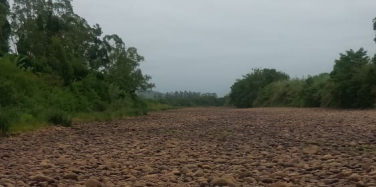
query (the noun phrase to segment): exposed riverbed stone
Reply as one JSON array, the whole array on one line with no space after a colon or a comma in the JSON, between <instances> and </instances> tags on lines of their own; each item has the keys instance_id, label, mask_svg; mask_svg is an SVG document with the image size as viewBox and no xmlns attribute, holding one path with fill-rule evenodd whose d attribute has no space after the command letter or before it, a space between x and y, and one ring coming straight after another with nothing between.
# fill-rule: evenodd
<instances>
[{"instance_id":1,"label":"exposed riverbed stone","mask_svg":"<svg viewBox=\"0 0 376 187\"><path fill-rule=\"evenodd\" d=\"M336 110L320 109L276 108L234 109L229 108L192 108L150 113L148 116L132 117L112 122L96 122L76 125L72 128L52 127L0 139L0 186L19 187L35 186L44 187L118 187L176 186L185 187L233 186L282 187L300 187L355 186L359 187L376 186L376 161L374 156L376 152L375 136L376 128L376 111Z\"/></svg>"}]
</instances>

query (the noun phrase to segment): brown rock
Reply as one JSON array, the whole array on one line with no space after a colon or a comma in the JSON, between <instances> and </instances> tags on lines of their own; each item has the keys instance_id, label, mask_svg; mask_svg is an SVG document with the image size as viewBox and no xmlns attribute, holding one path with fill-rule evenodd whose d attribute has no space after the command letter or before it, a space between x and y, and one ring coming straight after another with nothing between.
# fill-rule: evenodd
<instances>
[{"instance_id":1,"label":"brown rock","mask_svg":"<svg viewBox=\"0 0 376 187\"><path fill-rule=\"evenodd\" d=\"M226 159L218 158L219 159L215 159L214 162L215 163L220 164L225 163L228 161Z\"/></svg>"},{"instance_id":2,"label":"brown rock","mask_svg":"<svg viewBox=\"0 0 376 187\"><path fill-rule=\"evenodd\" d=\"M3 183L4 187L16 187L14 184L10 183ZM0 186L2 186L1 183Z\"/></svg>"},{"instance_id":3,"label":"brown rock","mask_svg":"<svg viewBox=\"0 0 376 187\"><path fill-rule=\"evenodd\" d=\"M323 180L322 180L324 184L329 185L336 183L340 180L336 179L325 179Z\"/></svg>"},{"instance_id":4,"label":"brown rock","mask_svg":"<svg viewBox=\"0 0 376 187\"><path fill-rule=\"evenodd\" d=\"M252 173L249 171L245 169L242 170L238 172L238 176L241 178L250 177L252 176Z\"/></svg>"},{"instance_id":5,"label":"brown rock","mask_svg":"<svg viewBox=\"0 0 376 187\"><path fill-rule=\"evenodd\" d=\"M357 187L366 187L365 183L362 181L358 181L356 184Z\"/></svg>"},{"instance_id":6,"label":"brown rock","mask_svg":"<svg viewBox=\"0 0 376 187\"><path fill-rule=\"evenodd\" d=\"M239 186L229 179L223 178L217 178L213 179L210 183L210 187L219 186L226 186L235 187L239 187Z\"/></svg>"},{"instance_id":7,"label":"brown rock","mask_svg":"<svg viewBox=\"0 0 376 187\"><path fill-rule=\"evenodd\" d=\"M302 149L302 152L308 154L312 154L310 155L318 153L320 149L317 145L312 145L308 147Z\"/></svg>"},{"instance_id":8,"label":"brown rock","mask_svg":"<svg viewBox=\"0 0 376 187\"><path fill-rule=\"evenodd\" d=\"M55 182L55 179L52 178L44 175L42 174L38 174L30 178L32 181L40 182L44 182L53 183Z\"/></svg>"},{"instance_id":9,"label":"brown rock","mask_svg":"<svg viewBox=\"0 0 376 187\"><path fill-rule=\"evenodd\" d=\"M182 173L185 174L193 172L189 169L190 168L185 167L184 166L181 170Z\"/></svg>"},{"instance_id":10,"label":"brown rock","mask_svg":"<svg viewBox=\"0 0 376 187\"><path fill-rule=\"evenodd\" d=\"M292 186L286 183L280 182L279 182L277 183L271 184L270 187L289 187Z\"/></svg>"},{"instance_id":11,"label":"brown rock","mask_svg":"<svg viewBox=\"0 0 376 187\"><path fill-rule=\"evenodd\" d=\"M205 169L209 169L209 170L213 168L209 165L203 165L202 168Z\"/></svg>"},{"instance_id":12,"label":"brown rock","mask_svg":"<svg viewBox=\"0 0 376 187\"><path fill-rule=\"evenodd\" d=\"M71 159L64 157L66 156L63 156L59 157L56 161L57 164L63 164L61 165L66 164L70 164L71 163Z\"/></svg>"},{"instance_id":13,"label":"brown rock","mask_svg":"<svg viewBox=\"0 0 376 187\"><path fill-rule=\"evenodd\" d=\"M85 182L85 186L88 187L102 187L101 181L100 183L98 180L94 179L89 179Z\"/></svg>"},{"instance_id":14,"label":"brown rock","mask_svg":"<svg viewBox=\"0 0 376 187\"><path fill-rule=\"evenodd\" d=\"M119 168L120 166L120 164L112 161L107 162L105 165L108 167L106 168L111 168L111 169L115 168Z\"/></svg>"},{"instance_id":15,"label":"brown rock","mask_svg":"<svg viewBox=\"0 0 376 187\"><path fill-rule=\"evenodd\" d=\"M360 175L355 173L354 173L349 176L349 180L354 181L360 181Z\"/></svg>"},{"instance_id":16,"label":"brown rock","mask_svg":"<svg viewBox=\"0 0 376 187\"><path fill-rule=\"evenodd\" d=\"M196 177L200 177L204 176L204 173L202 169L198 169L193 175Z\"/></svg>"},{"instance_id":17,"label":"brown rock","mask_svg":"<svg viewBox=\"0 0 376 187\"><path fill-rule=\"evenodd\" d=\"M181 173L179 170L175 168L176 169L174 169L170 172L173 173L175 175L180 175Z\"/></svg>"},{"instance_id":18,"label":"brown rock","mask_svg":"<svg viewBox=\"0 0 376 187\"><path fill-rule=\"evenodd\" d=\"M45 181L46 182L40 182L39 181L38 186L43 187L48 187L49 183Z\"/></svg>"},{"instance_id":19,"label":"brown rock","mask_svg":"<svg viewBox=\"0 0 376 187\"><path fill-rule=\"evenodd\" d=\"M273 179L269 178L262 178L261 181L263 183L268 183L269 184L274 182Z\"/></svg>"},{"instance_id":20,"label":"brown rock","mask_svg":"<svg viewBox=\"0 0 376 187\"><path fill-rule=\"evenodd\" d=\"M78 175L74 173L69 173L63 176L64 179L78 180Z\"/></svg>"}]
</instances>

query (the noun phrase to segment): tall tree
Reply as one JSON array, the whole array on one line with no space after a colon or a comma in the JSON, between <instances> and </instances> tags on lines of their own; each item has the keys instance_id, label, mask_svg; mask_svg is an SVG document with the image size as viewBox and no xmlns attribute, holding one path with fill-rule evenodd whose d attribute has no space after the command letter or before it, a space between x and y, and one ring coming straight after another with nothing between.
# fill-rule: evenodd
<instances>
[{"instance_id":1,"label":"tall tree","mask_svg":"<svg viewBox=\"0 0 376 187\"><path fill-rule=\"evenodd\" d=\"M0 0L0 56L2 56L9 51L9 47L8 42L10 35L11 31L10 22L9 24L7 17L8 19L9 9L9 5L7 0Z\"/></svg>"},{"instance_id":2,"label":"tall tree","mask_svg":"<svg viewBox=\"0 0 376 187\"><path fill-rule=\"evenodd\" d=\"M144 57L138 54L137 49L133 47L126 48L124 43L121 38L117 35L108 35L104 37L104 43L106 47L107 54L109 63L105 64L104 69L110 76L110 80L117 83L120 88L131 94L135 94L136 91L141 91L149 89L155 85L148 82L151 78L151 77L147 75L143 75L141 70L139 68L139 63L144 60Z\"/></svg>"},{"instance_id":3,"label":"tall tree","mask_svg":"<svg viewBox=\"0 0 376 187\"><path fill-rule=\"evenodd\" d=\"M13 37L16 42L16 48L19 54L27 55L30 59L26 65L38 69L35 71L50 73L55 73L61 76L67 85L74 80L80 80L86 75L87 69L87 62L84 55L89 45L90 35L91 28L84 19L74 13L70 0L15 0L14 3L12 17L12 25L14 32Z\"/></svg>"},{"instance_id":4,"label":"tall tree","mask_svg":"<svg viewBox=\"0 0 376 187\"><path fill-rule=\"evenodd\" d=\"M273 82L280 80L284 80L289 79L288 75L282 72L277 71L274 69L253 69L253 72L246 75L241 79L238 80L232 85L230 95L231 103L238 107L244 108L253 106L253 102L257 99L258 94L264 87Z\"/></svg>"},{"instance_id":5,"label":"tall tree","mask_svg":"<svg viewBox=\"0 0 376 187\"><path fill-rule=\"evenodd\" d=\"M132 47L126 47L122 39L117 35L112 35L102 36L102 30L99 25L89 26L86 20L74 13L71 0L14 0L12 15L13 39L15 40L18 53L29 57L29 60L23 65L30 67L35 71L50 74L58 75L63 81L65 85L69 85L74 82L83 80L91 73L90 81L97 80L103 83L111 84L115 87L120 89L127 95L135 95L136 91L143 90L153 87L154 85L148 82L151 76L143 75L139 67L139 63L145 59L137 53L137 49ZM105 88L97 89L99 86L95 89L104 92Z\"/></svg>"},{"instance_id":6,"label":"tall tree","mask_svg":"<svg viewBox=\"0 0 376 187\"><path fill-rule=\"evenodd\" d=\"M374 18L373 21L373 30L376 31L376 18ZM376 41L376 36L374 39L375 43Z\"/></svg>"},{"instance_id":7,"label":"tall tree","mask_svg":"<svg viewBox=\"0 0 376 187\"><path fill-rule=\"evenodd\" d=\"M350 50L345 52L347 54L340 54L340 58L336 61L333 70L330 74L330 80L334 86L332 92L333 102L333 106L344 108L366 108L371 107L375 104L376 92L376 70L375 64L372 63L371 59L367 56L367 52L362 48L357 51Z\"/></svg>"}]
</instances>

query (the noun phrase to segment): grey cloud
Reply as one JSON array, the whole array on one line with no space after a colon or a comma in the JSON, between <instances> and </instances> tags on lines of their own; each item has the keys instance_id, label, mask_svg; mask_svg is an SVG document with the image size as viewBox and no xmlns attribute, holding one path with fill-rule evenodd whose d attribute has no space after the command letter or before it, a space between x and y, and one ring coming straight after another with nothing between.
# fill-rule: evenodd
<instances>
[{"instance_id":1,"label":"grey cloud","mask_svg":"<svg viewBox=\"0 0 376 187\"><path fill-rule=\"evenodd\" d=\"M333 0L329 1L319 0L208 0L113 0L109 1L97 0L74 0L73 4L76 12L93 24L99 22L106 34L116 33L122 37L128 46L135 46L146 59L141 67L145 74L150 74L157 86L156 90L163 91L188 90L207 92L217 92L220 96L228 93L233 82L256 67L275 68L291 75L300 77L331 71L335 59L343 52L350 49L357 49L363 46L372 56L376 46L373 41L372 20L376 15L375 9L376 1L372 0L355 1L351 0Z\"/></svg>"}]
</instances>

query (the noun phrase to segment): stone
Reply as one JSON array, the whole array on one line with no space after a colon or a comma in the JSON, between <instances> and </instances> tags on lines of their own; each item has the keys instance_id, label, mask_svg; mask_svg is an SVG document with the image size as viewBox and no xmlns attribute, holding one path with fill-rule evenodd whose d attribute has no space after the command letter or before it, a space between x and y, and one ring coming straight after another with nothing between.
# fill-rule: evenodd
<instances>
[{"instance_id":1,"label":"stone","mask_svg":"<svg viewBox=\"0 0 376 187\"><path fill-rule=\"evenodd\" d=\"M100 183L97 179L89 179L85 182L85 186L88 187L102 187L101 181Z\"/></svg>"},{"instance_id":2,"label":"stone","mask_svg":"<svg viewBox=\"0 0 376 187\"><path fill-rule=\"evenodd\" d=\"M310 146L302 149L303 154L304 153L309 154L311 155L316 154L319 152L320 148L316 145L312 145Z\"/></svg>"},{"instance_id":3,"label":"stone","mask_svg":"<svg viewBox=\"0 0 376 187\"><path fill-rule=\"evenodd\" d=\"M32 181L40 182L44 182L53 183L55 182L55 179L52 178L44 175L42 174L38 174L30 178Z\"/></svg>"}]
</instances>

